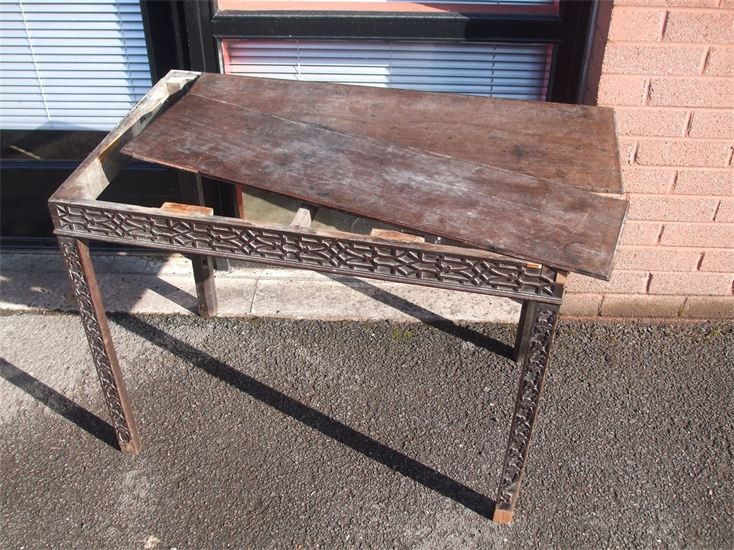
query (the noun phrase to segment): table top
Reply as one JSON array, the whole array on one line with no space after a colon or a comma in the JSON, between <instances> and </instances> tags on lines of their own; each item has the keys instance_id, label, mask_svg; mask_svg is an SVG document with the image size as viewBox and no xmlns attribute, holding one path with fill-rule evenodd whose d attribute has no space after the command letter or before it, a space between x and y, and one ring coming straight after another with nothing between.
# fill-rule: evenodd
<instances>
[{"instance_id":1,"label":"table top","mask_svg":"<svg viewBox=\"0 0 734 550\"><path fill-rule=\"evenodd\" d=\"M608 279L627 204L622 200L601 196L584 189L609 189L610 184L591 185L595 181L618 181L618 157L599 162L599 167L589 166L590 158L600 155L600 143L614 143L614 128L607 110L595 108L325 84L266 81L262 79L204 74L179 101L148 125L145 130L122 149L135 158L201 174L208 177L264 189L312 203L387 222L554 267ZM563 139L561 148L553 147L547 136Z\"/></svg>"}]
</instances>

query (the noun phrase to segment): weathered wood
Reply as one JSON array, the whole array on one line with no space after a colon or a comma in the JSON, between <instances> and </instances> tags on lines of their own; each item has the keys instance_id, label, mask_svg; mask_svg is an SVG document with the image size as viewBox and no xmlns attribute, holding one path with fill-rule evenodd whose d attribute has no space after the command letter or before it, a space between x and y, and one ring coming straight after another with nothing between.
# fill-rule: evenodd
<instances>
[{"instance_id":1,"label":"weathered wood","mask_svg":"<svg viewBox=\"0 0 734 550\"><path fill-rule=\"evenodd\" d=\"M171 202L164 202L161 207L161 211L174 215L208 216L212 216L214 212L212 207L200 206Z\"/></svg>"},{"instance_id":2,"label":"weathered wood","mask_svg":"<svg viewBox=\"0 0 734 550\"><path fill-rule=\"evenodd\" d=\"M522 304L513 353L513 358L518 364L523 364L529 345L533 322L534 302L524 301Z\"/></svg>"},{"instance_id":3,"label":"weathered wood","mask_svg":"<svg viewBox=\"0 0 734 550\"><path fill-rule=\"evenodd\" d=\"M510 430L509 438L499 484L496 506L493 518L497 523L511 523L517 503L534 425L537 415L539 402L543 386L558 318L558 306L538 303L529 303L526 310L527 324L530 328L530 333L527 339L527 348L522 358L522 365L519 385Z\"/></svg>"},{"instance_id":4,"label":"weathered wood","mask_svg":"<svg viewBox=\"0 0 734 550\"><path fill-rule=\"evenodd\" d=\"M142 99L80 164L58 190L52 195L52 199L96 199L116 176L127 160L120 152L122 146L141 132L153 118L179 97L200 74L195 72L172 70L152 88Z\"/></svg>"},{"instance_id":5,"label":"weathered wood","mask_svg":"<svg viewBox=\"0 0 734 550\"><path fill-rule=\"evenodd\" d=\"M402 242L411 243L425 243L425 238L421 236L397 231L375 228L370 231L371 236Z\"/></svg>"},{"instance_id":6,"label":"weathered wood","mask_svg":"<svg viewBox=\"0 0 734 550\"><path fill-rule=\"evenodd\" d=\"M187 254L207 255L342 274L523 299L561 303L555 292L555 269L545 266L539 269L530 268L523 262L484 250L426 243L402 243L382 238L324 229L317 230L263 223L255 224L233 218L215 217L173 216L158 209L94 200L77 200L70 203L51 203L56 235L91 239L114 243L144 246Z\"/></svg>"},{"instance_id":7,"label":"weathered wood","mask_svg":"<svg viewBox=\"0 0 734 550\"><path fill-rule=\"evenodd\" d=\"M196 289L198 309L200 316L207 318L216 316L218 308L218 300L216 292L215 275L215 266L213 258L205 255L196 254L187 256L191 260ZM205 200L201 174L179 173L179 181L182 198L188 202L193 203L198 206L192 206L188 204L173 206L179 211L172 211L163 207L159 210L175 217L189 216L194 217L209 217L213 215L213 209L204 206ZM181 210L181 206L187 207Z\"/></svg>"},{"instance_id":8,"label":"weathered wood","mask_svg":"<svg viewBox=\"0 0 734 550\"><path fill-rule=\"evenodd\" d=\"M502 523L512 522L564 287L563 263L603 266L605 261L591 262L587 255L596 243L611 262L625 203L604 200L573 188L527 177L549 168L557 180L602 189L551 166L529 173L521 149L508 156L485 154L464 140L459 148L434 149L455 130L480 139L484 121L473 111L452 127L435 118L416 132L409 131L404 113L431 115L430 105L440 113L442 96L405 92L384 94L387 111L378 104L384 91L357 90L356 112L349 112L351 91L340 87L319 88L332 105L327 110L308 102L290 104L310 89L299 83L282 105L272 101L282 85L246 79L245 89L264 85L267 92L247 99L265 100L279 115L300 114L306 122L329 123L340 132L282 119L217 100L220 110L194 105L193 113L212 111L215 120L193 121L191 132L164 121L176 133L159 137L173 151L177 163L191 173L184 176L184 201L203 205L200 166L218 178L241 183L244 175L253 185L298 197L303 189L319 203L479 246L474 249L425 243L417 236L374 229L370 236L309 228L316 207L301 207L290 226L259 224L212 215L211 209L169 202L157 209L94 200L116 174L123 160L120 148L178 97L196 77L195 73L170 73L100 145L49 201L50 209L120 445L127 452L139 452L140 445L84 238L191 254L202 316L216 312L211 256L249 260L515 298L525 302L517 346L523 368L493 520ZM590 129L607 132L603 112L542 106L535 120L525 120L546 138L579 123L579 134L608 143L607 135L594 136ZM469 161L513 158L521 175ZM515 106L489 102L499 110L495 122L511 115ZM505 128L494 128L481 147L489 147ZM183 110L207 98L187 94ZM364 214L382 209L402 222ZM501 249L532 262L522 261L488 252ZM481 236L453 236L458 225ZM241 85L225 85L236 104ZM530 132L515 128L522 135L518 143L531 143ZM225 79L207 76L201 83L220 85ZM442 114L451 113L451 104L464 100L453 95ZM399 103L409 99L426 103L418 108ZM184 165L177 155L201 155ZM404 126L387 131L383 126L396 120ZM427 136L425 132L450 126L449 131ZM549 132L540 121L561 123ZM420 151L412 147L454 156L459 160ZM296 195L280 186L303 187ZM536 254L544 245L552 247L548 254ZM550 147L537 153L549 160ZM200 149L211 139L212 152ZM537 103L516 110L538 109ZM593 231L605 236L594 242ZM244 157L238 149L252 149ZM446 226L449 233L434 230Z\"/></svg>"},{"instance_id":9,"label":"weathered wood","mask_svg":"<svg viewBox=\"0 0 734 550\"><path fill-rule=\"evenodd\" d=\"M141 448L141 443L110 332L98 284L87 244L84 240L60 238L59 242L79 311L99 380L120 448L125 453L138 454Z\"/></svg>"},{"instance_id":10,"label":"weathered wood","mask_svg":"<svg viewBox=\"0 0 734 550\"><path fill-rule=\"evenodd\" d=\"M290 224L290 226L294 227L309 228L311 225L318 210L318 207L302 204L298 209Z\"/></svg>"},{"instance_id":11,"label":"weathered wood","mask_svg":"<svg viewBox=\"0 0 734 550\"><path fill-rule=\"evenodd\" d=\"M298 123L248 109L239 104L200 96L195 88L154 121L143 133L124 147L122 151L137 158L231 182L245 184L320 205L326 206L506 254L605 279L610 277L613 256L626 209L627 202L511 172L396 145L384 145L372 139L351 136L310 124Z\"/></svg>"},{"instance_id":12,"label":"weathered wood","mask_svg":"<svg viewBox=\"0 0 734 550\"><path fill-rule=\"evenodd\" d=\"M242 103L252 109L293 120L325 126L344 133L373 138L384 143L413 147L447 156L489 165L543 179L598 192L618 193L622 190L613 113L609 108L500 99L369 87L206 74L202 74L192 92L232 103Z\"/></svg>"},{"instance_id":13,"label":"weathered wood","mask_svg":"<svg viewBox=\"0 0 734 550\"><path fill-rule=\"evenodd\" d=\"M246 219L246 210L244 198L244 191L241 186L235 184L234 188L235 204L235 210L236 216L240 219Z\"/></svg>"}]
</instances>

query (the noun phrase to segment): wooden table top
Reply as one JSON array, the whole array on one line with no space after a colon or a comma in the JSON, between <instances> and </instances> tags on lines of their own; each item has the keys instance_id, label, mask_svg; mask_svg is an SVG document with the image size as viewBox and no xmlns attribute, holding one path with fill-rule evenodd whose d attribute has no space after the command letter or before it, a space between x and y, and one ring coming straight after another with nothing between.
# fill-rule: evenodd
<instances>
[{"instance_id":1,"label":"wooden table top","mask_svg":"<svg viewBox=\"0 0 734 550\"><path fill-rule=\"evenodd\" d=\"M608 279L627 204L621 200L597 195L584 189L609 190L620 181L613 122L607 109L393 90L203 74L186 94L122 149L135 158L201 174L208 177L264 189L312 203L379 220L562 269Z\"/></svg>"}]
</instances>

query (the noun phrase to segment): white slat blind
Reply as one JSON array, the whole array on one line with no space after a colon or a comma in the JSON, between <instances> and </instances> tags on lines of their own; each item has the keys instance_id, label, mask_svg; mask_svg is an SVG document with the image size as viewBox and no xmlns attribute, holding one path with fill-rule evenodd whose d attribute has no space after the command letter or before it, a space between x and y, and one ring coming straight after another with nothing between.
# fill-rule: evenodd
<instances>
[{"instance_id":1,"label":"white slat blind","mask_svg":"<svg viewBox=\"0 0 734 550\"><path fill-rule=\"evenodd\" d=\"M515 99L540 100L545 99L549 69L550 45L536 45L483 43L449 43L418 41L338 41L296 40L225 40L222 44L222 54L225 73L231 74L308 81L318 81L441 92L447 92Z\"/></svg>"},{"instance_id":2,"label":"white slat blind","mask_svg":"<svg viewBox=\"0 0 734 550\"><path fill-rule=\"evenodd\" d=\"M110 130L146 92L151 85L139 0L75 0L71 2L47 0L0 0L0 129L83 129Z\"/></svg>"}]
</instances>

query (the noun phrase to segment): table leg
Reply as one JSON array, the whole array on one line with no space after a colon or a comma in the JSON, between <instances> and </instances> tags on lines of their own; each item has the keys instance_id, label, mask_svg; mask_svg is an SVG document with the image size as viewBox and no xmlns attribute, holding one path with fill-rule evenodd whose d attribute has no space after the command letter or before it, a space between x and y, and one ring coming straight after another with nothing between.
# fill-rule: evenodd
<instances>
[{"instance_id":1,"label":"table leg","mask_svg":"<svg viewBox=\"0 0 734 550\"><path fill-rule=\"evenodd\" d=\"M509 439L499 485L496 507L493 518L497 523L510 523L518 500L521 481L527 456L530 438L535 420L557 321L559 306L541 303L532 303L526 310L527 322L531 328L527 343L527 349L523 357L519 388L512 419Z\"/></svg>"},{"instance_id":2,"label":"table leg","mask_svg":"<svg viewBox=\"0 0 734 550\"><path fill-rule=\"evenodd\" d=\"M131 454L138 454L141 448L141 443L114 348L108 324L87 243L77 239L61 237L59 241L64 261L68 271L72 288L78 304L80 315L112 422L121 450Z\"/></svg>"},{"instance_id":3,"label":"table leg","mask_svg":"<svg viewBox=\"0 0 734 550\"><path fill-rule=\"evenodd\" d=\"M200 316L207 318L216 316L218 307L214 273L214 259L207 256L196 256L192 255L188 257L192 262L194 278L196 287L198 308ZM201 206L205 206L202 178L200 174L196 174L185 172L179 172L179 178L182 200L187 203Z\"/></svg>"},{"instance_id":4,"label":"table leg","mask_svg":"<svg viewBox=\"0 0 734 550\"><path fill-rule=\"evenodd\" d=\"M244 201L244 187L239 185L234 184L235 203L236 213L238 218L244 220L246 219L246 213Z\"/></svg>"},{"instance_id":5,"label":"table leg","mask_svg":"<svg viewBox=\"0 0 734 550\"><path fill-rule=\"evenodd\" d=\"M528 348L532 331L534 306L536 302L528 301L523 301L516 336L513 358L518 364L522 364L527 353Z\"/></svg>"}]
</instances>

